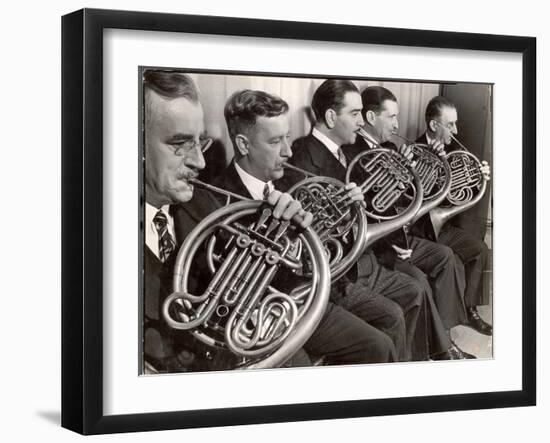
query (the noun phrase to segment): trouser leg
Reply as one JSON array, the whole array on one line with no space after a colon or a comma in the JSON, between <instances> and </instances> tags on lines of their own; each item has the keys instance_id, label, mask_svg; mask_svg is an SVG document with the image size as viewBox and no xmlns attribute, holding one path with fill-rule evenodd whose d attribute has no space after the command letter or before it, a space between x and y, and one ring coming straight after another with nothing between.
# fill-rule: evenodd
<instances>
[{"instance_id":1,"label":"trouser leg","mask_svg":"<svg viewBox=\"0 0 550 443\"><path fill-rule=\"evenodd\" d=\"M444 326L435 303L429 282L425 274L418 268L410 263L410 260L403 261L399 259L395 265L396 269L412 277L421 284L425 294L423 307L422 308L413 345L413 360L426 360L432 355L442 353L446 351L452 346L447 332Z\"/></svg>"},{"instance_id":2,"label":"trouser leg","mask_svg":"<svg viewBox=\"0 0 550 443\"><path fill-rule=\"evenodd\" d=\"M399 359L403 361L412 359L412 345L415 335L424 295L421 286L407 275L396 271L391 271L379 265L374 255L370 253L363 256L359 261L359 271L357 281L349 284L346 289L346 296L342 302L345 307L372 325L383 331L392 338L396 347Z\"/></svg>"},{"instance_id":3,"label":"trouser leg","mask_svg":"<svg viewBox=\"0 0 550 443\"><path fill-rule=\"evenodd\" d=\"M345 309L330 302L326 312L319 325L303 347L310 356L324 356L329 364L352 364L371 363L392 362L397 359L396 351L392 340L385 334Z\"/></svg>"},{"instance_id":4,"label":"trouser leg","mask_svg":"<svg viewBox=\"0 0 550 443\"><path fill-rule=\"evenodd\" d=\"M466 323L467 319L464 301L465 279L462 265L456 258L452 250L447 246L417 237L413 236L410 239L410 245L413 250L411 262L428 276L434 299L444 326L448 330L457 325Z\"/></svg>"},{"instance_id":5,"label":"trouser leg","mask_svg":"<svg viewBox=\"0 0 550 443\"><path fill-rule=\"evenodd\" d=\"M466 285L464 298L466 307L473 307L487 303L484 296L483 289L483 273L486 267L489 253L487 245L481 240L464 230L447 224L443 228L438 238L438 242L450 247L460 258L464 264L465 272Z\"/></svg>"}]
</instances>

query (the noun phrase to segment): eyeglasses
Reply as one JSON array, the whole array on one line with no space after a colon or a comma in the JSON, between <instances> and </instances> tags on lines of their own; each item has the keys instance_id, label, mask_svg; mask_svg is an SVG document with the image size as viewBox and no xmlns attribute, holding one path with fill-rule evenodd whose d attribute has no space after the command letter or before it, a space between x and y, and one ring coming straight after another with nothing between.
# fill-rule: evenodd
<instances>
[{"instance_id":1,"label":"eyeglasses","mask_svg":"<svg viewBox=\"0 0 550 443\"><path fill-rule=\"evenodd\" d=\"M443 128L444 128L450 131L454 129L456 129L456 122L450 122L446 124L444 124L440 121L439 120L435 120L436 123Z\"/></svg>"},{"instance_id":2,"label":"eyeglasses","mask_svg":"<svg viewBox=\"0 0 550 443\"><path fill-rule=\"evenodd\" d=\"M194 150L194 149L199 148L203 154L209 149L213 142L213 138L206 137L205 138L201 138L197 141L191 139L181 142L173 144L174 148L174 154L177 156L182 156L187 154Z\"/></svg>"}]
</instances>

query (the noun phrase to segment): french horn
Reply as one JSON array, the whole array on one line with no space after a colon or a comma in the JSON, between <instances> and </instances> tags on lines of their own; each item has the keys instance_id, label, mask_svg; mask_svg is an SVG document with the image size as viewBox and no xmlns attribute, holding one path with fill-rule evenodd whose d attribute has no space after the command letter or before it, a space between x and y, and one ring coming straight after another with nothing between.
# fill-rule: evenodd
<instances>
[{"instance_id":1,"label":"french horn","mask_svg":"<svg viewBox=\"0 0 550 443\"><path fill-rule=\"evenodd\" d=\"M283 167L301 173L305 178L292 186L287 192L302 204L303 209L312 213L313 217L312 227L319 237L325 248L329 261L332 283L347 273L363 253L367 245L367 218L359 202L351 200L343 182L331 177L317 176L307 171L286 162Z\"/></svg>"},{"instance_id":2,"label":"french horn","mask_svg":"<svg viewBox=\"0 0 550 443\"><path fill-rule=\"evenodd\" d=\"M346 183L353 181L360 181L359 186L365 196L366 207L365 212L375 223L368 223L366 243L367 247L379 239L402 227L413 220L423 204L424 193L420 178L408 159L393 149L379 147L366 150L357 155L349 164L346 173ZM370 140L370 136L361 128L359 135ZM399 211L394 209L399 205Z\"/></svg>"},{"instance_id":3,"label":"french horn","mask_svg":"<svg viewBox=\"0 0 550 443\"><path fill-rule=\"evenodd\" d=\"M482 199L486 190L487 183L483 176L481 169L482 165L478 158L473 154L450 132L450 138L457 143L460 149L446 153L446 157L451 169L451 178L450 189L442 205L437 207L432 210L431 215L432 222L435 234L438 235L444 225L448 220L472 207ZM437 120L436 124L442 126Z\"/></svg>"},{"instance_id":4,"label":"french horn","mask_svg":"<svg viewBox=\"0 0 550 443\"><path fill-rule=\"evenodd\" d=\"M227 351L238 361L234 368L271 368L281 366L306 342L318 325L325 311L329 298L330 270L322 243L311 227L302 230L295 222L275 219L265 202L249 200L234 194L232 196L242 200L216 210L198 224L180 247L175 264L173 282L173 292L163 303L162 311L164 320L171 328L187 331L209 348ZM201 269L211 276L196 296L190 287L190 275ZM288 277L303 269L307 262L309 281ZM189 182L227 195L231 193L195 180ZM295 287L290 287L290 282L298 282Z\"/></svg>"},{"instance_id":5,"label":"french horn","mask_svg":"<svg viewBox=\"0 0 550 443\"><path fill-rule=\"evenodd\" d=\"M423 203L420 209L411 222L413 223L432 210L440 205L446 198L451 188L452 172L450 165L446 157L438 155L430 149L428 145L421 143L414 142L401 135L396 132L391 133L405 142L407 146L411 150L412 156L411 160L413 167L420 177L422 188L424 192Z\"/></svg>"}]
</instances>

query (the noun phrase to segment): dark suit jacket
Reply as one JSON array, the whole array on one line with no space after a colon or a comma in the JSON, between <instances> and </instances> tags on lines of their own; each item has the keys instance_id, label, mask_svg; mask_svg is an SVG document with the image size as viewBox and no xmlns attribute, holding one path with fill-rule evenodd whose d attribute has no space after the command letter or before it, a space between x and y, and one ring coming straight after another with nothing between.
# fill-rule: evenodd
<instances>
[{"instance_id":1,"label":"dark suit jacket","mask_svg":"<svg viewBox=\"0 0 550 443\"><path fill-rule=\"evenodd\" d=\"M186 332L173 329L168 326L162 316L162 305L167 296L172 292L172 280L175 261L179 248L185 239L197 224L220 206L217 200L207 191L195 188L193 197L190 201L183 204L171 206L170 211L174 219L174 226L177 247L166 262L162 263L150 250L145 244L144 249L144 357L161 372L182 370L181 365L175 359L182 350L188 350L198 354L204 353L205 347ZM189 291L195 293L203 289L205 279L201 272L191 273L189 284ZM204 370L209 368L199 367Z\"/></svg>"},{"instance_id":2,"label":"dark suit jacket","mask_svg":"<svg viewBox=\"0 0 550 443\"><path fill-rule=\"evenodd\" d=\"M252 199L252 197L248 190L242 181L236 169L234 158L229 165L215 178L212 184L223 189L248 198ZM220 194L215 194L221 204L223 205L227 204L227 197ZM230 198L228 203L233 203L238 200L234 198Z\"/></svg>"},{"instance_id":3,"label":"dark suit jacket","mask_svg":"<svg viewBox=\"0 0 550 443\"><path fill-rule=\"evenodd\" d=\"M345 182L346 169L334 156L322 142L311 134L295 140L292 146L293 155L289 161L292 164L316 175L336 178L341 181ZM283 191L287 191L291 186L305 178L303 174L290 170L286 170L284 177L275 183L275 187ZM349 164L352 159L344 149L343 151Z\"/></svg>"}]
</instances>

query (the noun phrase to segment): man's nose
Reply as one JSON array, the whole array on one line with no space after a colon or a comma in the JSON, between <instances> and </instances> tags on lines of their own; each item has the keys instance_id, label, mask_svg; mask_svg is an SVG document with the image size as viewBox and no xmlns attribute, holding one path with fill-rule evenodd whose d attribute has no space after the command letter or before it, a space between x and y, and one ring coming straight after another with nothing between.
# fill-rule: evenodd
<instances>
[{"instance_id":1,"label":"man's nose","mask_svg":"<svg viewBox=\"0 0 550 443\"><path fill-rule=\"evenodd\" d=\"M200 145L197 145L185 158L184 162L186 166L194 168L200 170L204 169L205 165L205 160Z\"/></svg>"},{"instance_id":2,"label":"man's nose","mask_svg":"<svg viewBox=\"0 0 550 443\"><path fill-rule=\"evenodd\" d=\"M285 158L291 158L293 154L289 141L286 137L283 142L282 153L281 151L281 156Z\"/></svg>"},{"instance_id":3,"label":"man's nose","mask_svg":"<svg viewBox=\"0 0 550 443\"><path fill-rule=\"evenodd\" d=\"M357 122L358 126L363 127L365 123L365 122L363 118L362 113L359 113L358 116L358 120Z\"/></svg>"}]
</instances>

